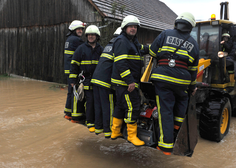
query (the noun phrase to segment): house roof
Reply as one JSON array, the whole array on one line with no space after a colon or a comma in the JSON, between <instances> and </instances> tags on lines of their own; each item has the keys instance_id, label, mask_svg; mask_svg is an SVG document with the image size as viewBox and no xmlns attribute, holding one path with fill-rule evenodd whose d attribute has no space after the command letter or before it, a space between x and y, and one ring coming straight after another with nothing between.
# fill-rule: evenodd
<instances>
[{"instance_id":1,"label":"house roof","mask_svg":"<svg viewBox=\"0 0 236 168\"><path fill-rule=\"evenodd\" d=\"M172 29L174 26L174 22L177 16L166 4L158 0L88 0L102 16L109 19L113 19L117 20L122 21L125 16L129 15L133 15L137 17L140 21L142 27L149 29L159 30ZM113 7L114 9L115 3L117 7L115 11L115 16L112 12ZM123 14L118 10L123 8L122 7L125 7Z\"/></svg>"}]
</instances>

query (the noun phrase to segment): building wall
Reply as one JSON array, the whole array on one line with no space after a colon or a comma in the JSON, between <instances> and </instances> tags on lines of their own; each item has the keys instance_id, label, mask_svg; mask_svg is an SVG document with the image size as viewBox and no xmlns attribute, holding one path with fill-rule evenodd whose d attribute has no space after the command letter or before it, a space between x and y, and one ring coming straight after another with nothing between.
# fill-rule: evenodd
<instances>
[{"instance_id":1,"label":"building wall","mask_svg":"<svg viewBox=\"0 0 236 168\"><path fill-rule=\"evenodd\" d=\"M64 44L68 30L69 23L76 19L81 20L89 24L95 24L100 27L108 23L103 20L101 16L87 0L10 0L1 0L0 5L0 74L9 74L11 73L36 79L62 83L66 83L66 79L64 73ZM100 43L103 47L109 42L115 29L119 26L120 23L113 23L105 27L100 29L101 33L101 39ZM140 29L138 36L140 43L144 44L151 43L160 32L152 31L153 30Z\"/></svg>"},{"instance_id":2,"label":"building wall","mask_svg":"<svg viewBox=\"0 0 236 168\"><path fill-rule=\"evenodd\" d=\"M19 0L3 0L0 4L0 74L11 73L36 79L64 83L66 82L63 67L64 69L64 43L66 39L66 34L68 31L68 27L70 22L76 19L99 25L103 23L101 17L87 0Z\"/></svg>"}]
</instances>

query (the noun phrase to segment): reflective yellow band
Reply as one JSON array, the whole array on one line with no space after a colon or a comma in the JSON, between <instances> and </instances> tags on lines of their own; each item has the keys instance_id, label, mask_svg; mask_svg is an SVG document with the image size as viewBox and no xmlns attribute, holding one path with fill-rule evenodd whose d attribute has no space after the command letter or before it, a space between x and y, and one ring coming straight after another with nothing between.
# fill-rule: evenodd
<instances>
[{"instance_id":1,"label":"reflective yellow band","mask_svg":"<svg viewBox=\"0 0 236 168\"><path fill-rule=\"evenodd\" d=\"M82 62L81 60L81 65L85 65L98 64L98 60L86 60L88 61L84 60Z\"/></svg>"},{"instance_id":2,"label":"reflective yellow band","mask_svg":"<svg viewBox=\"0 0 236 168\"><path fill-rule=\"evenodd\" d=\"M84 86L84 90L91 90L92 88L92 86Z\"/></svg>"},{"instance_id":3,"label":"reflective yellow band","mask_svg":"<svg viewBox=\"0 0 236 168\"><path fill-rule=\"evenodd\" d=\"M99 133L97 134L102 133L103 133L103 129L95 129L95 133Z\"/></svg>"},{"instance_id":4,"label":"reflective yellow band","mask_svg":"<svg viewBox=\"0 0 236 168\"><path fill-rule=\"evenodd\" d=\"M191 71L197 71L198 66L188 66L188 70Z\"/></svg>"},{"instance_id":5,"label":"reflective yellow band","mask_svg":"<svg viewBox=\"0 0 236 168\"><path fill-rule=\"evenodd\" d=\"M71 115L74 117L78 117L83 116L83 113L78 113L77 104L77 100L75 96L73 96L73 100L74 98L73 103L73 111Z\"/></svg>"},{"instance_id":6,"label":"reflective yellow band","mask_svg":"<svg viewBox=\"0 0 236 168\"><path fill-rule=\"evenodd\" d=\"M125 59L139 60L143 60L143 57L142 57L138 55L128 55L124 54L126 55L121 55L114 58L114 62L115 62Z\"/></svg>"},{"instance_id":7,"label":"reflective yellow band","mask_svg":"<svg viewBox=\"0 0 236 168\"><path fill-rule=\"evenodd\" d=\"M196 80L194 81L192 81L190 85L195 85L196 84Z\"/></svg>"},{"instance_id":8,"label":"reflective yellow band","mask_svg":"<svg viewBox=\"0 0 236 168\"><path fill-rule=\"evenodd\" d=\"M156 53L154 53L149 47L149 54L154 57L156 57Z\"/></svg>"},{"instance_id":9,"label":"reflective yellow band","mask_svg":"<svg viewBox=\"0 0 236 168\"><path fill-rule=\"evenodd\" d=\"M80 62L76 61L77 60L73 60L72 59L71 64L78 64L76 65L80 66Z\"/></svg>"},{"instance_id":10,"label":"reflective yellow band","mask_svg":"<svg viewBox=\"0 0 236 168\"><path fill-rule=\"evenodd\" d=\"M91 83L94 83L105 87L110 88L111 86L111 84L95 79L93 79L92 78Z\"/></svg>"},{"instance_id":11,"label":"reflective yellow band","mask_svg":"<svg viewBox=\"0 0 236 168\"><path fill-rule=\"evenodd\" d=\"M77 78L78 74L71 74L70 73L69 78Z\"/></svg>"},{"instance_id":12,"label":"reflective yellow band","mask_svg":"<svg viewBox=\"0 0 236 168\"><path fill-rule=\"evenodd\" d=\"M91 127L95 126L95 124L89 123L87 123L87 127Z\"/></svg>"},{"instance_id":13,"label":"reflective yellow band","mask_svg":"<svg viewBox=\"0 0 236 168\"><path fill-rule=\"evenodd\" d=\"M124 86L128 86L129 85L124 82L124 81L111 78L111 82L117 84ZM135 87L138 88L139 86L139 84L135 83Z\"/></svg>"},{"instance_id":14,"label":"reflective yellow band","mask_svg":"<svg viewBox=\"0 0 236 168\"><path fill-rule=\"evenodd\" d=\"M194 58L189 55L188 52L189 51L179 49L176 53L180 55L187 56L189 58L189 62L191 62L191 64L194 60ZM166 51L170 52L174 52L176 49L176 48L168 46L163 46L161 49L160 48L158 52Z\"/></svg>"},{"instance_id":15,"label":"reflective yellow band","mask_svg":"<svg viewBox=\"0 0 236 168\"><path fill-rule=\"evenodd\" d=\"M153 73L151 76L151 78L155 79L159 79L167 81L174 83L186 85L189 85L191 81L189 80L185 80L172 77L164 75L158 74Z\"/></svg>"},{"instance_id":16,"label":"reflective yellow band","mask_svg":"<svg viewBox=\"0 0 236 168\"><path fill-rule=\"evenodd\" d=\"M72 110L67 108L65 108L64 111L67 112L72 112Z\"/></svg>"},{"instance_id":17,"label":"reflective yellow band","mask_svg":"<svg viewBox=\"0 0 236 168\"><path fill-rule=\"evenodd\" d=\"M161 116L160 107L159 97L160 96L156 95L156 99L158 114L158 120L160 132L159 138L162 143L163 141L163 137L164 137L162 125L162 120Z\"/></svg>"},{"instance_id":18,"label":"reflective yellow band","mask_svg":"<svg viewBox=\"0 0 236 168\"><path fill-rule=\"evenodd\" d=\"M65 49L64 54L66 54L73 55L74 53L74 51L66 50Z\"/></svg>"},{"instance_id":19,"label":"reflective yellow band","mask_svg":"<svg viewBox=\"0 0 236 168\"><path fill-rule=\"evenodd\" d=\"M139 50L143 50L144 49L143 45L141 45L141 49Z\"/></svg>"},{"instance_id":20,"label":"reflective yellow band","mask_svg":"<svg viewBox=\"0 0 236 168\"><path fill-rule=\"evenodd\" d=\"M104 135L107 136L111 136L111 132L104 132Z\"/></svg>"},{"instance_id":21,"label":"reflective yellow band","mask_svg":"<svg viewBox=\"0 0 236 168\"><path fill-rule=\"evenodd\" d=\"M112 118L114 111L114 107L113 94L109 94L110 110L110 130L112 126Z\"/></svg>"},{"instance_id":22,"label":"reflective yellow band","mask_svg":"<svg viewBox=\"0 0 236 168\"><path fill-rule=\"evenodd\" d=\"M120 74L121 77L123 78L128 75L131 74L131 73L129 69Z\"/></svg>"},{"instance_id":23,"label":"reflective yellow band","mask_svg":"<svg viewBox=\"0 0 236 168\"><path fill-rule=\"evenodd\" d=\"M184 118L178 117L174 117L174 120L178 122L181 122L181 124L184 120Z\"/></svg>"},{"instance_id":24,"label":"reflective yellow band","mask_svg":"<svg viewBox=\"0 0 236 168\"><path fill-rule=\"evenodd\" d=\"M128 123L132 122L131 118L132 118L133 107L132 106L132 102L131 102L128 94L125 94L125 98L128 108L127 118L124 119L125 122Z\"/></svg>"},{"instance_id":25,"label":"reflective yellow band","mask_svg":"<svg viewBox=\"0 0 236 168\"><path fill-rule=\"evenodd\" d=\"M70 70L64 70L64 72L65 74L69 74L70 72Z\"/></svg>"},{"instance_id":26,"label":"reflective yellow band","mask_svg":"<svg viewBox=\"0 0 236 168\"><path fill-rule=\"evenodd\" d=\"M170 143L158 142L158 146L160 146L164 148L173 148L174 143Z\"/></svg>"},{"instance_id":27,"label":"reflective yellow band","mask_svg":"<svg viewBox=\"0 0 236 168\"><path fill-rule=\"evenodd\" d=\"M114 56L110 55L111 54L101 53L103 54L99 57L104 57L110 59L110 60L114 60Z\"/></svg>"},{"instance_id":28,"label":"reflective yellow band","mask_svg":"<svg viewBox=\"0 0 236 168\"><path fill-rule=\"evenodd\" d=\"M83 115L82 113L72 113L72 116L75 117L79 117Z\"/></svg>"}]
</instances>

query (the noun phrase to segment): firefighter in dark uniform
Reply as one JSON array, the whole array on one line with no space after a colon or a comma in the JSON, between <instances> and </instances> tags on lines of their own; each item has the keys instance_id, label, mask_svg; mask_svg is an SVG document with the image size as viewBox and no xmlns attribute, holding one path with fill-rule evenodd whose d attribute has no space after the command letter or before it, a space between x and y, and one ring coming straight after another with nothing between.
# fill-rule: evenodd
<instances>
[{"instance_id":1,"label":"firefighter in dark uniform","mask_svg":"<svg viewBox=\"0 0 236 168\"><path fill-rule=\"evenodd\" d=\"M161 33L154 41L151 46L149 51L150 55L157 58L158 66L152 70L151 79L155 86L156 100L158 112L159 131L158 138L158 144L157 149L162 151L165 155L170 155L173 150L174 140L174 129L178 130L182 123L184 119L186 113L188 102L188 94L186 90L188 89L190 93L195 94L196 90L196 81L197 69L199 58L199 48L197 43L190 35L191 30L196 24L194 16L190 13L186 12L178 16L175 21L175 28L172 30L166 30ZM171 54L180 46L183 41L184 43L177 51L174 55Z\"/></svg>"},{"instance_id":2,"label":"firefighter in dark uniform","mask_svg":"<svg viewBox=\"0 0 236 168\"><path fill-rule=\"evenodd\" d=\"M67 119L72 121L72 122L76 120L72 120L72 111L73 113L72 106L78 107L75 105L73 105L74 101L73 89L70 84L69 79L70 70L71 60L74 53L74 52L78 46L84 43L84 42L81 38L83 31L84 27L85 29L86 24L78 20L74 20L70 25L69 28L69 32L67 35L68 38L67 39L65 43L64 56L64 72L67 77L68 87L67 99L64 111L65 115L64 117ZM74 112L76 115L77 108L75 108Z\"/></svg>"},{"instance_id":3,"label":"firefighter in dark uniform","mask_svg":"<svg viewBox=\"0 0 236 168\"><path fill-rule=\"evenodd\" d=\"M235 48L235 44L232 37L231 39L230 36L228 33L224 33L223 35L222 33L222 41L220 43L222 48L222 52L223 51L228 53L228 56L226 58L226 66L233 65L234 69L234 78L236 82L236 65ZM236 95L236 85L235 83L234 88L229 94L233 96L234 95Z\"/></svg>"},{"instance_id":4,"label":"firefighter in dark uniform","mask_svg":"<svg viewBox=\"0 0 236 168\"><path fill-rule=\"evenodd\" d=\"M83 83L84 85L84 90L86 101L86 122L90 132L94 132L95 130L95 123L94 125L95 120L94 105L94 100L92 86L90 82L94 71L98 63L98 61L103 50L103 47L98 43L100 36L100 32L97 26L93 25L91 25L86 28L85 33L87 40L84 44L81 45L76 49L71 62L70 76L68 77L70 78L72 87L76 82L76 80L80 72L83 71L83 76L84 74L85 79Z\"/></svg>"},{"instance_id":5,"label":"firefighter in dark uniform","mask_svg":"<svg viewBox=\"0 0 236 168\"><path fill-rule=\"evenodd\" d=\"M93 74L92 78L91 83L93 83L93 88L94 98L96 101L94 102L95 110L95 133L98 134L104 132L105 138L110 138L111 134L112 116L114 111L114 107L113 96L114 91L111 86L111 77L112 69L114 58L112 51L112 49L113 43L117 36L119 36L121 32L121 27L120 27L114 32L113 37L104 49L102 54L100 57L99 62Z\"/></svg>"},{"instance_id":6,"label":"firefighter in dark uniform","mask_svg":"<svg viewBox=\"0 0 236 168\"><path fill-rule=\"evenodd\" d=\"M121 25L122 31L121 35L117 37L113 45L114 60L112 76L111 81L115 86L116 92L116 101L115 110L113 115L113 119L112 132L111 139L113 140L119 137L123 136L120 129L122 128L123 119L127 125L127 133L128 135L127 140L132 143L136 146L141 146L145 144L145 142L140 140L137 136L137 120L139 116L140 112L140 106L139 83L141 76L141 70L143 66L143 57L141 56L140 45L138 41L136 36L140 23L137 17L131 15L127 15L123 20ZM146 50L148 54L148 46L146 46Z\"/></svg>"}]
</instances>

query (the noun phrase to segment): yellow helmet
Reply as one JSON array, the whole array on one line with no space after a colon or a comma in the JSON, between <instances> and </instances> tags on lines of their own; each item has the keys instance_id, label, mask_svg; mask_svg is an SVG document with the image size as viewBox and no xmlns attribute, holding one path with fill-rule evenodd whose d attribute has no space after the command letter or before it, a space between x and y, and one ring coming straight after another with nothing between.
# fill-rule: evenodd
<instances>
[{"instance_id":1,"label":"yellow helmet","mask_svg":"<svg viewBox=\"0 0 236 168\"><path fill-rule=\"evenodd\" d=\"M90 34L95 34L99 36L100 38L100 33L99 28L95 25L91 25L87 27L85 31L85 35Z\"/></svg>"},{"instance_id":2,"label":"yellow helmet","mask_svg":"<svg viewBox=\"0 0 236 168\"><path fill-rule=\"evenodd\" d=\"M74 30L78 28L85 28L86 24L87 23L84 23L78 20L73 20L75 21L72 21L69 27L69 30L73 31Z\"/></svg>"},{"instance_id":3,"label":"yellow helmet","mask_svg":"<svg viewBox=\"0 0 236 168\"><path fill-rule=\"evenodd\" d=\"M136 25L140 27L140 22L137 17L136 17L132 15L130 15L126 16L123 20L121 25L121 29L123 29L127 26L132 25Z\"/></svg>"}]
</instances>

